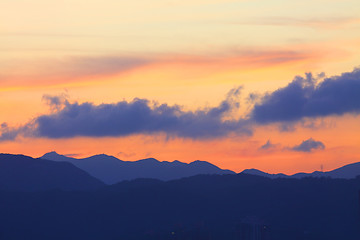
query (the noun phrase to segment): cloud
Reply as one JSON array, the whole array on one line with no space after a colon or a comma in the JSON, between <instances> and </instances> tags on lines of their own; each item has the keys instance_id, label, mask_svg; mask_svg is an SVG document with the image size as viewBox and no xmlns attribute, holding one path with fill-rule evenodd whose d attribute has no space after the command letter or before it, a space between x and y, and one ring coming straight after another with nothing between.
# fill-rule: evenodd
<instances>
[{"instance_id":1,"label":"cloud","mask_svg":"<svg viewBox=\"0 0 360 240\"><path fill-rule=\"evenodd\" d=\"M0 125L1 134L0 132L0 141L14 140L18 134L18 131L15 131L15 129L11 129L6 122L5 122Z\"/></svg>"},{"instance_id":2,"label":"cloud","mask_svg":"<svg viewBox=\"0 0 360 240\"><path fill-rule=\"evenodd\" d=\"M346 17L338 18L340 17L318 18L302 18L280 17L270 17L266 18L261 18L244 21L240 22L236 22L237 24L254 25L282 26L293 26L325 29L331 29L342 28L345 26L357 24L360 22L359 18Z\"/></svg>"},{"instance_id":3,"label":"cloud","mask_svg":"<svg viewBox=\"0 0 360 240\"><path fill-rule=\"evenodd\" d=\"M143 58L139 58L119 56L105 56L103 57L79 57L68 59L68 60L58 64L53 73L57 73L63 77L74 78L80 77L95 76L109 75L118 73L126 71L149 63L149 60Z\"/></svg>"},{"instance_id":4,"label":"cloud","mask_svg":"<svg viewBox=\"0 0 360 240\"><path fill-rule=\"evenodd\" d=\"M136 153L133 152L129 153L123 152L119 152L118 151L117 156L122 157L129 158L137 155L136 154Z\"/></svg>"},{"instance_id":5,"label":"cloud","mask_svg":"<svg viewBox=\"0 0 360 240\"><path fill-rule=\"evenodd\" d=\"M270 142L272 141L268 140L265 144L260 147L259 150L269 150L277 147L277 144L274 144Z\"/></svg>"},{"instance_id":6,"label":"cloud","mask_svg":"<svg viewBox=\"0 0 360 240\"><path fill-rule=\"evenodd\" d=\"M315 141L314 139L310 138L308 139L303 141L302 143L291 148L290 149L294 151L305 152L310 152L314 150L321 150L325 149L325 145L320 141Z\"/></svg>"},{"instance_id":7,"label":"cloud","mask_svg":"<svg viewBox=\"0 0 360 240\"><path fill-rule=\"evenodd\" d=\"M17 61L9 61L6 68L3 68L2 75L0 75L0 82L9 86L30 84L32 86L40 84L41 85L64 83L103 76L109 76L124 73L149 64L155 61L145 57L119 56L113 56L97 56L75 57L67 57L52 59L41 59ZM12 71L16 68L22 69L20 71Z\"/></svg>"},{"instance_id":8,"label":"cloud","mask_svg":"<svg viewBox=\"0 0 360 240\"><path fill-rule=\"evenodd\" d=\"M312 52L291 49L287 50L281 49L276 50L264 48L264 49L232 48L207 53L197 54L183 54L163 53L140 55L118 55L90 56L72 57L68 56L60 58L56 58L23 60L10 60L5 63L0 63L0 82L2 86L14 86L29 87L49 85L58 85L73 82L88 81L90 77L95 81L105 81L107 77L132 72L143 74L142 68L150 69L162 72L166 69L180 69L181 71L184 66L190 69L198 69L201 74L207 74L230 69L257 69L281 64L292 63L320 57L324 54L317 51L310 51ZM21 71L13 71L13 69L21 69ZM193 71L189 71L189 75Z\"/></svg>"},{"instance_id":9,"label":"cloud","mask_svg":"<svg viewBox=\"0 0 360 240\"><path fill-rule=\"evenodd\" d=\"M66 94L62 94L57 96L53 96L45 94L42 98L51 109L53 111L57 111L61 110L61 109L64 105L68 103L67 99L68 97L68 95Z\"/></svg>"},{"instance_id":10,"label":"cloud","mask_svg":"<svg viewBox=\"0 0 360 240\"><path fill-rule=\"evenodd\" d=\"M360 69L355 69L354 71L345 73L339 76L325 78L322 82L318 83L318 79L313 77L312 73L307 73L305 78L298 76L289 84L285 87L263 96L260 102L255 104L251 112L251 117L256 123L263 124L278 122L294 122L299 121L305 117L310 118L324 117L334 115L343 115L349 113L356 114L360 114Z\"/></svg>"},{"instance_id":11,"label":"cloud","mask_svg":"<svg viewBox=\"0 0 360 240\"><path fill-rule=\"evenodd\" d=\"M71 104L68 100L64 100L62 96L54 97L45 97L51 108L57 110L49 114L39 116L32 121L32 135L37 137L58 138L70 138L78 136L97 137L116 136L126 136L136 134L149 134L164 133L170 137L178 137L198 139L199 138L212 138L225 136L231 133L242 135L251 135L252 133L247 120L241 119L223 120L227 115L239 107L238 101L234 100L238 97L241 88L237 88L231 90L224 101L223 101L216 107L194 111L185 111L178 105L170 106L166 104L151 103L148 99L135 99L129 102L123 101L117 103L96 105L88 102L82 103L75 102ZM12 132L12 137L23 132L20 128Z\"/></svg>"},{"instance_id":12,"label":"cloud","mask_svg":"<svg viewBox=\"0 0 360 240\"><path fill-rule=\"evenodd\" d=\"M21 135L28 136L30 132L31 135L31 128L32 122L28 123L23 126L17 128L15 127L9 127L7 123L5 122L3 122L0 126L0 142L5 141L10 141L15 140L18 135Z\"/></svg>"},{"instance_id":13,"label":"cloud","mask_svg":"<svg viewBox=\"0 0 360 240\"><path fill-rule=\"evenodd\" d=\"M44 95L43 99L50 107L50 113L38 116L21 127L15 128L3 123L0 129L0 141L13 140L18 136L34 137L59 138L70 138L79 136L92 137L117 137L138 134L164 134L168 137L176 137L200 139L224 137L230 134L243 135L251 135L253 130L256 125L279 123L280 131L293 131L295 124L301 123L303 127L316 128L323 125L319 120L323 117L335 115L354 114L360 114L360 68L338 76L327 78L322 75L315 77L310 73L303 77L298 76L285 87L264 95L253 94L248 97L247 101L249 106L253 106L248 115L235 119L240 106L239 98L242 87L231 89L224 100L216 107L199 109L195 111L186 111L178 105L161 104L144 99L136 98L131 101L121 101L116 103L96 105L90 102L79 103L68 101L66 94L55 96ZM270 141L261 148L265 149L271 146ZM325 80L319 82L320 78Z\"/></svg>"},{"instance_id":14,"label":"cloud","mask_svg":"<svg viewBox=\"0 0 360 240\"><path fill-rule=\"evenodd\" d=\"M78 153L71 153L69 154L64 154L64 156L74 158L76 158L82 155Z\"/></svg>"}]
</instances>

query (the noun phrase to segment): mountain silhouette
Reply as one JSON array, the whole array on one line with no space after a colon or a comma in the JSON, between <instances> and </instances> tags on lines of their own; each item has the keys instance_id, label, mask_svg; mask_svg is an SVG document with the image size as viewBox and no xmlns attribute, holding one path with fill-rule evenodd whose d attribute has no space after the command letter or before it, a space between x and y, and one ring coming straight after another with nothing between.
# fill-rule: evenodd
<instances>
[{"instance_id":1,"label":"mountain silhouette","mask_svg":"<svg viewBox=\"0 0 360 240\"><path fill-rule=\"evenodd\" d=\"M70 191L18 192L0 191L0 239L73 240L79 239L94 240L118 240L122 239L139 240L246 240L252 239L275 240L317 240L321 239L332 240L344 239L349 240L360 240L359 198L360 178L348 180L344 179L318 178L289 179L281 178L274 179L246 174L233 174L231 175L199 175L165 182L153 179L139 179L122 182L95 190L74 192Z\"/></svg>"},{"instance_id":2,"label":"mountain silhouette","mask_svg":"<svg viewBox=\"0 0 360 240\"><path fill-rule=\"evenodd\" d=\"M176 160L172 162L164 161L159 161L153 158L149 158L136 161L123 161L111 156L103 154L91 156L91 157L79 159L68 157L59 154L55 152L48 152L40 158L55 161L69 162L93 176L108 184L112 184L127 180L131 180L139 178L152 178L166 181L202 174L235 174L233 171L220 169L219 167L207 162L198 160L188 164Z\"/></svg>"},{"instance_id":3,"label":"mountain silhouette","mask_svg":"<svg viewBox=\"0 0 360 240\"><path fill-rule=\"evenodd\" d=\"M246 169L240 173L260 176L269 178L273 179L278 178L295 178L299 179L307 177L325 177L334 178L349 179L353 179L360 175L360 162L355 163L349 164L333 170L331 171L323 172L319 171L315 171L311 173L298 173L291 175L281 174L283 173L275 174L271 174L255 169Z\"/></svg>"},{"instance_id":4,"label":"mountain silhouette","mask_svg":"<svg viewBox=\"0 0 360 240\"><path fill-rule=\"evenodd\" d=\"M269 178L275 179L273 178L286 178L291 176L289 176L281 173L277 174L271 174L255 169L246 169L241 172L242 173L251 175L255 175Z\"/></svg>"},{"instance_id":5,"label":"mountain silhouette","mask_svg":"<svg viewBox=\"0 0 360 240\"><path fill-rule=\"evenodd\" d=\"M69 190L88 190L97 188L105 185L101 181L89 175L89 174L69 163L63 162L57 162L40 159L36 159L22 155L0 154L0 189L3 189L17 191L37 191L54 189Z\"/></svg>"}]
</instances>

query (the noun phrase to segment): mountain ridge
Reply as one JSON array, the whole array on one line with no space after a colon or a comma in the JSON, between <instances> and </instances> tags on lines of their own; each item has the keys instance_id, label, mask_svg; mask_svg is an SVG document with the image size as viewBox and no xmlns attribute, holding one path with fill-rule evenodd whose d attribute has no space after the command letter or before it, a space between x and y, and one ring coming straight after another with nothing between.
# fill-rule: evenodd
<instances>
[{"instance_id":1,"label":"mountain ridge","mask_svg":"<svg viewBox=\"0 0 360 240\"><path fill-rule=\"evenodd\" d=\"M103 187L94 191L81 191L77 192L57 191L31 192L32 193L0 191L0 225L1 239L21 240L26 239L48 240L79 239L95 240L102 239L163 240L177 239L182 240L221 240L256 239L241 237L241 233L249 233L249 227L264 229L261 233L261 239L287 240L291 239L316 240L320 239L333 240L343 239L350 240L358 240L360 236L359 206L360 178L348 180L342 179L318 178L289 179L281 178L275 179L240 173L231 175L200 175L169 181L163 181L152 179L137 179Z\"/></svg>"},{"instance_id":2,"label":"mountain ridge","mask_svg":"<svg viewBox=\"0 0 360 240\"><path fill-rule=\"evenodd\" d=\"M89 190L104 186L104 183L97 179L91 176L86 172L67 162L57 162L41 159L37 159L27 156L19 154L18 155L8 154L0 154L0 189L4 189L22 191L38 191L55 189L64 190Z\"/></svg>"},{"instance_id":3,"label":"mountain ridge","mask_svg":"<svg viewBox=\"0 0 360 240\"><path fill-rule=\"evenodd\" d=\"M307 177L327 177L332 178L349 179L353 179L360 175L360 162L354 162L356 163L351 163L335 169L328 171L323 172L319 171L315 171L310 173L307 173L301 172L290 175L282 174L284 173L270 174L265 172L257 169L246 169L241 172L242 173L266 177L273 179L278 178L294 178L299 179Z\"/></svg>"},{"instance_id":4,"label":"mountain ridge","mask_svg":"<svg viewBox=\"0 0 360 240\"><path fill-rule=\"evenodd\" d=\"M114 184L126 180L131 180L139 178L152 178L166 181L202 174L234 174L236 173L230 170L225 170L218 167L217 166L205 161L196 160L190 163L186 163L175 160L171 162L167 161L160 161L154 158L147 158L134 161L124 161L112 156L104 154L95 155L85 158L74 158L59 154L53 151L45 154L39 158L55 161L64 161L72 163L77 167L87 172L91 175L99 179L108 184Z\"/></svg>"}]
</instances>

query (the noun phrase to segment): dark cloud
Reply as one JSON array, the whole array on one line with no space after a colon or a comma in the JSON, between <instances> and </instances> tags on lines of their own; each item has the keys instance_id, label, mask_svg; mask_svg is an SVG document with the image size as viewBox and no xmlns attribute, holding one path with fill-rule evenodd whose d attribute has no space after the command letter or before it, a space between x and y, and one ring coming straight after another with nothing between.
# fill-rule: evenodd
<instances>
[{"instance_id":1,"label":"dark cloud","mask_svg":"<svg viewBox=\"0 0 360 240\"><path fill-rule=\"evenodd\" d=\"M227 115L239 107L238 101L234 100L238 97L241 88L231 89L226 99L216 107L194 111L185 111L178 105L170 106L166 104L162 104L152 103L145 99L135 99L130 102L124 101L112 104L105 104L97 105L88 102L84 103L71 103L61 97L52 97L46 96L45 99L52 109L59 109L49 114L42 115L33 120L32 127L32 133L34 136L51 138L69 138L79 136L99 137L112 136L126 136L136 134L148 134L165 133L168 137L201 138L209 138L225 136L231 133L249 135L252 133L247 120L240 119L234 120L223 120ZM19 132L12 132L16 135Z\"/></svg>"},{"instance_id":2,"label":"dark cloud","mask_svg":"<svg viewBox=\"0 0 360 240\"><path fill-rule=\"evenodd\" d=\"M62 110L61 109L62 107L67 104L67 99L68 95L66 94L62 94L58 96L54 96L45 94L42 99L45 101L47 105L51 107L51 110L56 111Z\"/></svg>"},{"instance_id":3,"label":"dark cloud","mask_svg":"<svg viewBox=\"0 0 360 240\"><path fill-rule=\"evenodd\" d=\"M260 103L255 104L250 117L256 122L260 124L264 124L276 122L293 122L298 121L305 117L311 118L322 117L333 115L342 115L347 113L360 114L360 69L356 69L352 72L345 73L340 76L326 78L317 85L317 79L313 77L311 73L306 74L305 78L298 76L288 85L264 96Z\"/></svg>"},{"instance_id":4,"label":"dark cloud","mask_svg":"<svg viewBox=\"0 0 360 240\"><path fill-rule=\"evenodd\" d=\"M270 143L272 142L269 140L268 141L258 149L263 150L267 150L275 148L277 145L277 144Z\"/></svg>"},{"instance_id":5,"label":"dark cloud","mask_svg":"<svg viewBox=\"0 0 360 240\"><path fill-rule=\"evenodd\" d=\"M345 73L340 76L326 78L318 84L318 77L314 77L309 72L305 78L297 77L287 86L261 97L257 94L250 95L247 100L249 105L253 106L246 118L231 118L240 107L239 98L241 87L230 90L225 99L218 106L194 111L185 111L181 106L155 103L145 99L135 99L131 101L122 101L117 103L96 105L89 102L81 103L68 101L66 95L54 96L45 95L43 98L51 109L50 113L39 116L23 126L18 128L11 128L6 124L2 124L0 130L0 141L13 140L19 135L36 137L59 138L69 138L79 136L97 137L114 136L126 136L136 134L151 134L164 133L167 137L200 138L213 138L225 136L230 134L245 135L251 135L253 127L257 124L279 123L279 131L293 131L296 124L301 123L303 127L316 128L323 125L318 118L334 115L341 115L349 113L360 114L360 70L356 68L353 72ZM262 147L270 146L270 142Z\"/></svg>"},{"instance_id":6,"label":"dark cloud","mask_svg":"<svg viewBox=\"0 0 360 240\"><path fill-rule=\"evenodd\" d=\"M294 151L305 152L310 152L314 150L321 150L325 149L325 145L320 141L315 141L314 139L310 138L306 140L302 142L302 143L291 148L290 149Z\"/></svg>"},{"instance_id":7,"label":"dark cloud","mask_svg":"<svg viewBox=\"0 0 360 240\"><path fill-rule=\"evenodd\" d=\"M0 125L0 142L3 141L9 141L13 140L20 134L27 134L28 127L27 125L22 127L16 128L9 127L7 123L5 122Z\"/></svg>"}]
</instances>

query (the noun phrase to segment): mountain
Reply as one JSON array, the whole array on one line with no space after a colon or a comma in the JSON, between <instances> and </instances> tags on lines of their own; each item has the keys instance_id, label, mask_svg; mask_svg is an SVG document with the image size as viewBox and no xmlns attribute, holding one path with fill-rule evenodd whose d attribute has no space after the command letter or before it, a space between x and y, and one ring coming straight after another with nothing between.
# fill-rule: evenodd
<instances>
[{"instance_id":1,"label":"mountain","mask_svg":"<svg viewBox=\"0 0 360 240\"><path fill-rule=\"evenodd\" d=\"M36 159L22 155L0 154L0 189L3 189L15 191L37 191L54 189L67 190L88 190L97 188L105 185L101 181L89 175L89 174L69 163L63 162L57 162L40 159Z\"/></svg>"},{"instance_id":2,"label":"mountain","mask_svg":"<svg viewBox=\"0 0 360 240\"><path fill-rule=\"evenodd\" d=\"M166 181L201 174L235 174L233 171L220 169L219 167L204 161L195 161L188 164L176 160L172 162L164 161L161 162L153 158L149 158L136 161L123 161L111 156L106 155L104 154L96 155L86 158L78 159L64 156L54 152L48 152L40 158L55 161L69 162L93 176L108 184L112 184L126 180L131 180L139 178L152 178Z\"/></svg>"},{"instance_id":3,"label":"mountain","mask_svg":"<svg viewBox=\"0 0 360 240\"><path fill-rule=\"evenodd\" d=\"M351 179L355 178L360 175L360 162L356 163L354 163L346 165L342 167L335 169L334 170L325 172L315 171L311 173L297 173L293 175L286 175L281 173L277 174L271 174L255 169L247 169L243 171L242 172L242 173L260 176L267 177L272 179L277 178L295 178L299 179L307 177L327 177L334 178Z\"/></svg>"},{"instance_id":4,"label":"mountain","mask_svg":"<svg viewBox=\"0 0 360 240\"><path fill-rule=\"evenodd\" d=\"M290 176L281 173L277 174L271 174L255 169L246 169L241 172L242 173L251 175L255 175L269 178L273 179L276 178L286 178Z\"/></svg>"},{"instance_id":5,"label":"mountain","mask_svg":"<svg viewBox=\"0 0 360 240\"><path fill-rule=\"evenodd\" d=\"M234 240L245 239L284 240L294 239L313 240L337 240L341 239L352 240L360 240L359 200L360 178L348 180L344 179L318 178L288 179L281 178L273 179L248 174L233 174L231 175L199 175L165 182L153 179L140 179L125 181L93 191L72 192L62 191L30 192L14 192L0 191L0 239L73 240L79 239L94 240L102 239L161 240Z\"/></svg>"}]
</instances>

